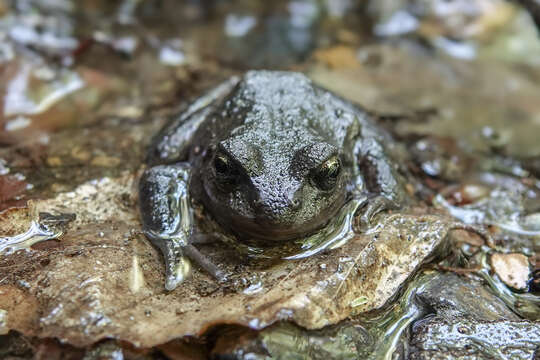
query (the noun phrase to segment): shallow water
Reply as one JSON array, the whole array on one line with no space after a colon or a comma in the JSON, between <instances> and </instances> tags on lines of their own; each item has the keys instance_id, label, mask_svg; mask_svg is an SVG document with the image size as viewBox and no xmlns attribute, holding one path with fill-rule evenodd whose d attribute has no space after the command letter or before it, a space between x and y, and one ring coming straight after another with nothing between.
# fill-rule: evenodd
<instances>
[{"instance_id":1,"label":"shallow water","mask_svg":"<svg viewBox=\"0 0 540 360\"><path fill-rule=\"evenodd\" d=\"M180 333L200 337L195 341L162 337L166 345L153 344L144 357L173 356L190 348L200 358L234 353L238 359L265 348L274 358L315 353L354 358L355 351L367 358L427 358L439 353L432 346L442 325L428 320L435 314L412 298L423 291L424 284L448 273L456 273L464 284L479 283L516 314L515 319L493 304L507 320L517 322L525 335L535 333L526 327L539 319L537 265L540 242L540 117L540 41L533 21L524 9L505 1L325 1L304 0L264 2L228 1L138 1L0 0L0 94L0 249L11 249L0 258L0 328L6 341L0 347L0 354L30 356L37 350L77 353L68 343L86 347L89 358L108 353L134 357L132 349L114 341L93 346L94 339L120 338L129 318L159 323L195 310L199 299L235 294L245 300L223 304L223 310L253 315L238 322L257 329L248 336L253 342L236 340L236 353L218 326ZM159 254L139 235L134 181L140 173L147 144L169 117L183 110L187 103L228 77L256 68L302 71L317 82L376 114L379 124L391 132L408 155L403 161L410 172L408 190L416 202L401 219L399 211L382 218L362 239L352 236L353 210L347 208L335 222L339 225L294 245L281 265L235 259L228 268L235 274L223 289L199 275L179 294L157 293L161 279ZM295 318L289 307L271 316L248 309L258 297L265 298L276 285L285 292L298 273L316 284L304 299L311 312ZM529 279L526 287L518 290L503 282L489 259L494 254L525 254ZM312 294L341 294L344 306L333 301L331 321L318 314ZM372 271L388 281L388 289L376 279L362 280L374 287L351 285L349 277L369 277L370 267L382 257L389 262ZM494 240L493 245L471 233L450 231L452 221L460 221L483 230ZM71 340L64 344L35 340L28 324L36 319L49 328L39 336ZM56 215L73 211L77 219L59 220L52 226L36 214L53 209ZM325 328L319 332L287 324L260 330L274 321L287 319ZM61 264L76 274L81 291L70 293ZM213 253L212 245L203 245L218 259L235 256L230 248ZM414 246L394 247L391 240L404 235ZM343 330L342 349L325 345ZM259 249L245 249L253 258L266 257ZM400 269L396 274L379 272L384 267ZM115 300L123 306L108 313ZM134 312L116 320L115 315L126 311ZM352 252L332 258L332 251ZM350 313L356 317L333 325ZM376 257L387 249L396 255ZM357 263L368 271L356 274ZM427 275L419 273L421 266L430 268ZM431 241L413 243L425 235ZM38 345L24 347L29 338ZM50 299L64 301L52 307ZM132 331L144 335L144 326ZM298 297L287 306L301 304ZM464 339L453 337L456 346ZM298 296L306 289L294 289ZM463 322L461 317L447 321Z\"/></svg>"}]
</instances>

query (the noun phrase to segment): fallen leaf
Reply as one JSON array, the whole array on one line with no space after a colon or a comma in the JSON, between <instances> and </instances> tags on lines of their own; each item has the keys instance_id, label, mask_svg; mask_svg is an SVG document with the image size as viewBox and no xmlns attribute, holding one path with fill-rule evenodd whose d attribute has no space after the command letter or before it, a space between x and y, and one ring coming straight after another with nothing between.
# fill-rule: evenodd
<instances>
[{"instance_id":1,"label":"fallen leaf","mask_svg":"<svg viewBox=\"0 0 540 360\"><path fill-rule=\"evenodd\" d=\"M381 308L398 292L401 286L426 261L432 258L453 226L452 220L435 216L395 214L382 216L380 225L369 234L359 235L340 248L301 260L283 261L270 265L241 258L234 250L219 243L200 246L200 250L232 276L228 282L219 285L205 273L195 269L192 276L174 291L164 291L164 268L161 254L141 235L137 209L126 205L123 199L126 189L133 189L134 175L126 171L122 177L94 180L84 183L71 192L61 193L50 199L34 200L27 209L18 209L19 215L12 214L10 221L0 220L0 233L13 228L13 219L22 222L17 228L24 228L33 213L76 213L76 219L70 223L58 246L20 252L0 258L0 278L6 286L26 285L20 292L37 306L36 311L23 311L20 305L14 304L7 309L9 318L16 313L25 315L25 321L9 322L10 329L41 337L53 337L76 346L86 346L105 338L115 338L143 347L150 347L186 336L198 336L217 324L238 324L258 330L280 320L289 320L312 330L336 323L354 314ZM254 293L245 289L258 282L263 290ZM132 272L136 255L137 276ZM9 301L0 295L0 303Z\"/></svg>"}]
</instances>

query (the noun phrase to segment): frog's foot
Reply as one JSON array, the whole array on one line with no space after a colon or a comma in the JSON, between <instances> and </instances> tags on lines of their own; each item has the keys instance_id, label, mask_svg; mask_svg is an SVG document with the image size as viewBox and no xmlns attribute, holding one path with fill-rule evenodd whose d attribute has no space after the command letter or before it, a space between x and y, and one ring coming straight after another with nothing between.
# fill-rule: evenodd
<instances>
[{"instance_id":1,"label":"frog's foot","mask_svg":"<svg viewBox=\"0 0 540 360\"><path fill-rule=\"evenodd\" d=\"M360 227L363 229L367 229L372 226L372 222L376 215L384 211L396 208L397 206L393 201L381 195L368 199L360 210L362 214L359 219L360 221Z\"/></svg>"},{"instance_id":2,"label":"frog's foot","mask_svg":"<svg viewBox=\"0 0 540 360\"><path fill-rule=\"evenodd\" d=\"M177 286L185 280L191 271L191 264L188 258L183 253L183 247L174 240L171 240L167 242L162 242L164 248L161 249L164 257L166 269L166 277L165 286L166 290L170 291L174 290Z\"/></svg>"},{"instance_id":3,"label":"frog's foot","mask_svg":"<svg viewBox=\"0 0 540 360\"><path fill-rule=\"evenodd\" d=\"M201 253L192 245L186 245L183 249L186 255L200 266L208 273L218 281L223 282L227 280L225 273L221 270L209 259Z\"/></svg>"},{"instance_id":4,"label":"frog's foot","mask_svg":"<svg viewBox=\"0 0 540 360\"><path fill-rule=\"evenodd\" d=\"M198 251L193 245L189 244L185 245L187 243L182 239L167 239L148 232L146 234L151 240L161 251L163 255L165 263L166 275L165 287L167 291L172 291L190 275L192 266L191 265L192 260L196 264L200 266L215 279L220 282L226 281L227 278L223 271L221 270L205 256Z\"/></svg>"}]
</instances>

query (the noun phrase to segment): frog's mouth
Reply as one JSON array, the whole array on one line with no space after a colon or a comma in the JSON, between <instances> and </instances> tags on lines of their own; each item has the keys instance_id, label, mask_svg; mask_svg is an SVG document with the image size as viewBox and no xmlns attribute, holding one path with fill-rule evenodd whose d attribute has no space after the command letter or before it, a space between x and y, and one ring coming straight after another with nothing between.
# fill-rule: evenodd
<instances>
[{"instance_id":1,"label":"frog's mouth","mask_svg":"<svg viewBox=\"0 0 540 360\"><path fill-rule=\"evenodd\" d=\"M230 216L220 216L221 219L220 223L235 235L241 241L248 243L255 243L260 246L272 246L276 244L298 239L312 234L316 232L327 225L339 211L345 203L345 199L341 199L344 201L336 201L316 215L306 219L286 221L278 220L274 221L270 218L264 217L249 217L232 214L227 214Z\"/></svg>"},{"instance_id":2,"label":"frog's mouth","mask_svg":"<svg viewBox=\"0 0 540 360\"><path fill-rule=\"evenodd\" d=\"M256 242L260 245L266 243L271 244L285 242L289 240L294 240L308 235L318 230L323 227L329 222L330 218L328 218L321 221L292 227L279 224L273 224L275 225L248 222L244 222L233 225L234 232L240 239L249 242Z\"/></svg>"}]
</instances>

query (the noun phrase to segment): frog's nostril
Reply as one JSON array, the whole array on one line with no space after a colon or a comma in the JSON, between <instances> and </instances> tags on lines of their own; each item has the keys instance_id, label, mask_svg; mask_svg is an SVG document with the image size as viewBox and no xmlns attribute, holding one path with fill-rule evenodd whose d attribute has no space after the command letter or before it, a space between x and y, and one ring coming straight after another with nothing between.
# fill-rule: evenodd
<instances>
[{"instance_id":1,"label":"frog's nostril","mask_svg":"<svg viewBox=\"0 0 540 360\"><path fill-rule=\"evenodd\" d=\"M300 196L296 196L290 201L291 208L296 209L300 208L300 207L302 203Z\"/></svg>"}]
</instances>

